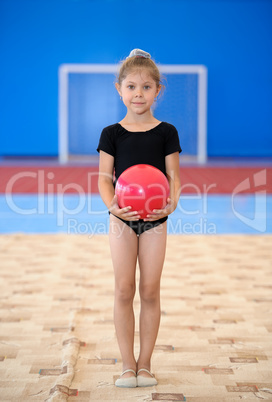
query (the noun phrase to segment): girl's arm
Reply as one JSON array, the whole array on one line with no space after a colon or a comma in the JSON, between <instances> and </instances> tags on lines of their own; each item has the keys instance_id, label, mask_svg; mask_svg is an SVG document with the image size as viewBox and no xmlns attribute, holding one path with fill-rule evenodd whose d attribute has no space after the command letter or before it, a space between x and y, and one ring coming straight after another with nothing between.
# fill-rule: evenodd
<instances>
[{"instance_id":1,"label":"girl's arm","mask_svg":"<svg viewBox=\"0 0 272 402\"><path fill-rule=\"evenodd\" d=\"M179 160L179 153L175 152L165 157L166 172L169 183L170 189L170 196L167 201L168 202L165 208L160 210L154 210L152 215L151 213L147 218L146 221L153 221L164 217L172 213L176 208L179 200L181 189L180 173Z\"/></svg>"},{"instance_id":2,"label":"girl's arm","mask_svg":"<svg viewBox=\"0 0 272 402\"><path fill-rule=\"evenodd\" d=\"M114 195L113 177L114 165L114 157L111 155L103 151L100 151L99 164L99 169L98 186L101 197L104 203L109 210L113 199Z\"/></svg>"},{"instance_id":3,"label":"girl's arm","mask_svg":"<svg viewBox=\"0 0 272 402\"><path fill-rule=\"evenodd\" d=\"M173 202L172 207L172 212L175 210L179 201L180 194L181 190L180 169L179 162L179 154L180 153L176 152L174 153L166 156L165 160L167 177L169 182L170 188L170 198Z\"/></svg>"},{"instance_id":4,"label":"girl's arm","mask_svg":"<svg viewBox=\"0 0 272 402\"><path fill-rule=\"evenodd\" d=\"M130 206L125 208L120 209L118 205L117 198L114 191L113 181L114 161L114 157L111 155L103 151L100 151L99 166L99 171L98 186L101 197L103 201L111 213L122 219L127 220L139 220L139 215L134 211L130 212L131 208Z\"/></svg>"}]
</instances>

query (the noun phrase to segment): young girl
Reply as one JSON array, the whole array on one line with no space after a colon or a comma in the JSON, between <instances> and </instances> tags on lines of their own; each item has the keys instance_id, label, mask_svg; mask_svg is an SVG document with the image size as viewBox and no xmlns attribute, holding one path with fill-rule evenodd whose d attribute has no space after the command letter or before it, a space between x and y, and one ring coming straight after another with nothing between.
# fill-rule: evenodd
<instances>
[{"instance_id":1,"label":"young girl","mask_svg":"<svg viewBox=\"0 0 272 402\"><path fill-rule=\"evenodd\" d=\"M122 64L119 72L119 76L116 88L123 102L127 108L127 114L120 122L104 128L101 134L98 150L100 154L99 171L99 190L102 198L110 213L110 219L109 238L115 278L115 289L114 320L117 338L123 362L123 372L120 377L114 384L119 387L152 386L158 384L155 378L151 373L151 358L158 332L160 320L160 281L165 256L167 229L167 216L174 211L178 203L180 188L179 155L181 151L177 130L170 124L158 120L152 115L151 107L161 90L161 79L159 71L156 65L151 59L150 54L139 49L134 49ZM167 176L170 187L170 197L165 208L160 210L155 210L143 220L139 218L138 211L133 211L131 207L119 208L114 189L114 174L116 181L124 170L135 164L147 164L152 165L159 169ZM139 328L140 334L140 351L137 361L134 355L134 340L135 324L133 306L133 301L135 293L135 275L137 259L139 264L140 274L139 290L141 305Z\"/></svg>"}]
</instances>

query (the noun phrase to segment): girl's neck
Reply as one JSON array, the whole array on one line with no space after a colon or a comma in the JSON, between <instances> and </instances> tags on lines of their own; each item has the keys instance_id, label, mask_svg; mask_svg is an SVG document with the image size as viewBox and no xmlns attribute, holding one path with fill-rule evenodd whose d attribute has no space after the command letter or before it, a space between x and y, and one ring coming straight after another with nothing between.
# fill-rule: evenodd
<instances>
[{"instance_id":1,"label":"girl's neck","mask_svg":"<svg viewBox=\"0 0 272 402\"><path fill-rule=\"evenodd\" d=\"M120 122L121 125L124 126L142 127L151 126L153 125L154 126L161 122L155 118L150 112L150 114L138 115L134 115L127 113L127 114Z\"/></svg>"},{"instance_id":2,"label":"girl's neck","mask_svg":"<svg viewBox=\"0 0 272 402\"><path fill-rule=\"evenodd\" d=\"M154 122L137 124L135 123L127 123L123 120L119 122L120 125L128 131L131 132L146 132L154 128L160 124L161 122L162 121L156 120Z\"/></svg>"}]
</instances>

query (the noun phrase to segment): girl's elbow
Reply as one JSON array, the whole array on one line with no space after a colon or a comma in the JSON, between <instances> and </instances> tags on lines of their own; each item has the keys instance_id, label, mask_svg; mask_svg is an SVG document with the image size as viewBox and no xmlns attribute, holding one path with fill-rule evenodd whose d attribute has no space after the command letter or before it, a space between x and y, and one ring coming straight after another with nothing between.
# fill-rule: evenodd
<instances>
[{"instance_id":1,"label":"girl's elbow","mask_svg":"<svg viewBox=\"0 0 272 402\"><path fill-rule=\"evenodd\" d=\"M108 187L109 188L113 187L113 184L112 179L108 178L109 177L99 176L98 181L98 189L100 193L106 188Z\"/></svg>"}]
</instances>

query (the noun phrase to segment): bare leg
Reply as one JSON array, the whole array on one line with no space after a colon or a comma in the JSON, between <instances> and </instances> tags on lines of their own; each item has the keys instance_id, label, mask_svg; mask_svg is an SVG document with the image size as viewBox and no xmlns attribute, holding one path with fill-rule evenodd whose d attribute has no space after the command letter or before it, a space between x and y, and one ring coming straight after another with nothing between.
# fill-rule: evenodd
<instances>
[{"instance_id":1,"label":"bare leg","mask_svg":"<svg viewBox=\"0 0 272 402\"><path fill-rule=\"evenodd\" d=\"M137 370L144 368L150 371L151 359L159 328L161 312L160 307L160 281L165 255L167 232L167 224L165 221L163 224L156 227L141 234L139 238L139 254L140 278L140 286L139 288L141 301L140 324L140 352L137 364ZM148 373L141 372L141 376L149 376Z\"/></svg>"},{"instance_id":2,"label":"bare leg","mask_svg":"<svg viewBox=\"0 0 272 402\"><path fill-rule=\"evenodd\" d=\"M110 226L109 235L110 245L115 277L115 292L114 315L114 320L117 338L123 362L123 370L132 369L136 371L136 361L134 355L134 341L135 323L133 307L133 301L135 293L135 276L138 248L138 238L134 232L125 224L119 219L112 215L110 217ZM134 376L131 372L124 374L123 378Z\"/></svg>"}]
</instances>

